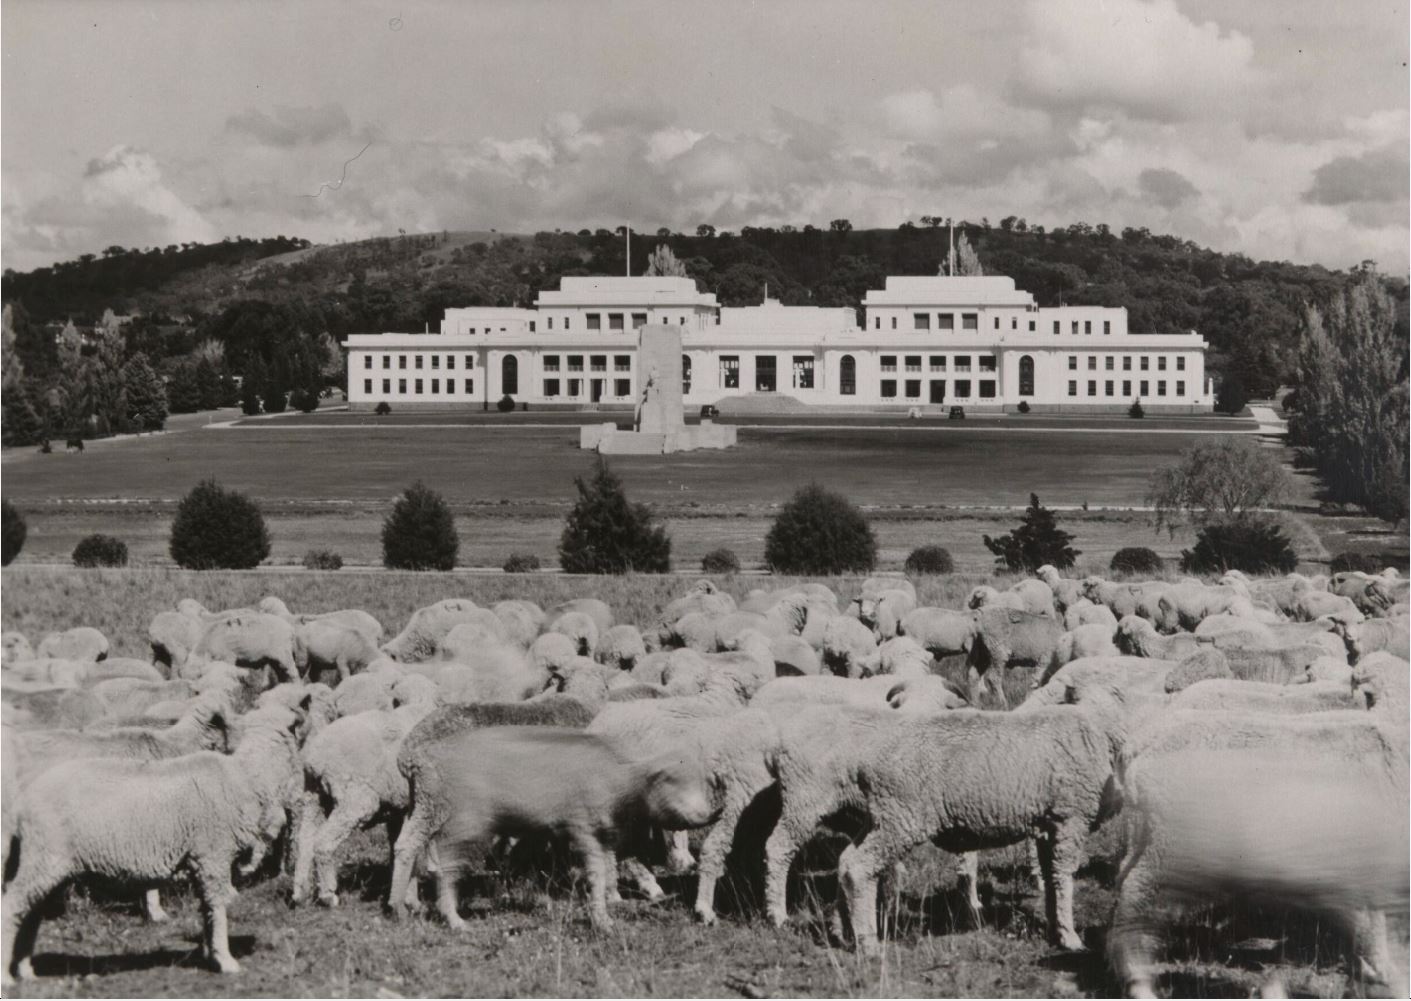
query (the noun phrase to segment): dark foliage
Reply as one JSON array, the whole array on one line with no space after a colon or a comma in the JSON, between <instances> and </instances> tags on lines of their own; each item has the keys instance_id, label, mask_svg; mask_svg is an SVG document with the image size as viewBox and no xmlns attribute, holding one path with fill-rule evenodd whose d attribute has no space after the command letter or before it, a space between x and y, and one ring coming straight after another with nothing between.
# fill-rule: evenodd
<instances>
[{"instance_id":1,"label":"dark foliage","mask_svg":"<svg viewBox=\"0 0 1411 1001\"><path fill-rule=\"evenodd\" d=\"M578 499L568 515L559 545L560 565L568 573L617 574L630 572L669 573L671 542L663 527L654 523L651 509L645 504L629 502L620 480L600 457L591 479L575 478Z\"/></svg>"},{"instance_id":2,"label":"dark foliage","mask_svg":"<svg viewBox=\"0 0 1411 1001\"><path fill-rule=\"evenodd\" d=\"M189 569L245 569L255 567L270 554L270 538L263 517L257 505L243 494L222 488L213 480L205 480L192 489L179 504L170 535L170 555L179 566Z\"/></svg>"},{"instance_id":3,"label":"dark foliage","mask_svg":"<svg viewBox=\"0 0 1411 1001\"><path fill-rule=\"evenodd\" d=\"M1181 569L1187 573L1218 574L1233 569L1252 574L1285 574L1293 571L1297 564L1297 556L1289 539L1275 522L1261 520L1242 519L1208 525L1199 533L1195 547L1182 553Z\"/></svg>"},{"instance_id":4,"label":"dark foliage","mask_svg":"<svg viewBox=\"0 0 1411 1001\"><path fill-rule=\"evenodd\" d=\"M406 490L384 522L382 533L383 563L388 568L414 570L452 570L455 564L459 548L459 540L450 509L441 495L418 481Z\"/></svg>"},{"instance_id":5,"label":"dark foliage","mask_svg":"<svg viewBox=\"0 0 1411 1001\"><path fill-rule=\"evenodd\" d=\"M1031 409L1030 405L1027 400L1021 400L1017 406L1017 411L1022 414L1026 414L1030 413Z\"/></svg>"},{"instance_id":6,"label":"dark foliage","mask_svg":"<svg viewBox=\"0 0 1411 1001\"><path fill-rule=\"evenodd\" d=\"M514 411L516 407L516 403L510 395L506 394L496 404L497 410L502 413L506 413Z\"/></svg>"},{"instance_id":7,"label":"dark foliage","mask_svg":"<svg viewBox=\"0 0 1411 1001\"><path fill-rule=\"evenodd\" d=\"M31 402L24 383L18 381L3 391L3 413L0 417L0 441L6 446L23 446L35 444L42 440L44 428L42 420Z\"/></svg>"},{"instance_id":8,"label":"dark foliage","mask_svg":"<svg viewBox=\"0 0 1411 1001\"><path fill-rule=\"evenodd\" d=\"M128 360L123 369L124 390L128 423L131 431L155 431L164 429L168 408L165 388L160 378L152 368L144 354L138 352Z\"/></svg>"},{"instance_id":9,"label":"dark foliage","mask_svg":"<svg viewBox=\"0 0 1411 1001\"><path fill-rule=\"evenodd\" d=\"M1233 415L1241 412L1248 403L1248 395L1243 381L1238 373L1231 373L1222 380L1215 402L1215 411Z\"/></svg>"},{"instance_id":10,"label":"dark foliage","mask_svg":"<svg viewBox=\"0 0 1411 1001\"><path fill-rule=\"evenodd\" d=\"M1391 565L1392 561L1374 554L1353 552L1349 551L1341 553L1334 557L1329 564L1329 573L1334 574L1348 572L1360 572L1368 574L1379 574L1386 566Z\"/></svg>"},{"instance_id":11,"label":"dark foliage","mask_svg":"<svg viewBox=\"0 0 1411 1001\"><path fill-rule=\"evenodd\" d=\"M938 545L925 545L912 550L905 561L904 568L909 575L948 574L954 572L953 558L947 549Z\"/></svg>"},{"instance_id":12,"label":"dark foliage","mask_svg":"<svg viewBox=\"0 0 1411 1001\"><path fill-rule=\"evenodd\" d=\"M1134 400L1128 410L1128 417L1134 419L1141 419L1145 417L1144 409L1141 405L1139 400Z\"/></svg>"},{"instance_id":13,"label":"dark foliage","mask_svg":"<svg viewBox=\"0 0 1411 1001\"><path fill-rule=\"evenodd\" d=\"M1031 494L1029 506L1020 525L1011 532L993 539L987 535L983 537L984 545L997 556L996 567L1003 570L1032 572L1047 564L1060 569L1071 567L1080 553L1069 546L1074 537L1058 527L1054 514L1040 505L1036 494Z\"/></svg>"},{"instance_id":14,"label":"dark foliage","mask_svg":"<svg viewBox=\"0 0 1411 1001\"><path fill-rule=\"evenodd\" d=\"M1110 570L1115 573L1120 573L1133 576L1140 575L1159 574L1164 568L1164 561L1156 552L1146 547L1127 547L1116 551L1110 563Z\"/></svg>"},{"instance_id":15,"label":"dark foliage","mask_svg":"<svg viewBox=\"0 0 1411 1001\"><path fill-rule=\"evenodd\" d=\"M304 567L311 570L340 570L343 565L343 559L338 553L328 550L310 550L305 553L302 562Z\"/></svg>"},{"instance_id":16,"label":"dark foliage","mask_svg":"<svg viewBox=\"0 0 1411 1001\"><path fill-rule=\"evenodd\" d=\"M530 554L514 553L507 558L502 568L505 573L526 573L537 572L541 567L541 562L536 555Z\"/></svg>"},{"instance_id":17,"label":"dark foliage","mask_svg":"<svg viewBox=\"0 0 1411 1001\"><path fill-rule=\"evenodd\" d=\"M828 575L869 572L875 566L877 551L875 535L862 512L843 496L827 491L815 483L798 490L783 506L766 536L765 560L774 572L805 575Z\"/></svg>"},{"instance_id":18,"label":"dark foliage","mask_svg":"<svg viewBox=\"0 0 1411 1001\"><path fill-rule=\"evenodd\" d=\"M265 380L265 369L263 363L257 358L253 358L244 368L241 386L240 404L243 413L253 416L259 414L262 408L261 397Z\"/></svg>"},{"instance_id":19,"label":"dark foliage","mask_svg":"<svg viewBox=\"0 0 1411 1001\"><path fill-rule=\"evenodd\" d=\"M713 575L730 575L739 573L741 566L738 556L730 549L722 547L708 552L702 559L702 572Z\"/></svg>"},{"instance_id":20,"label":"dark foliage","mask_svg":"<svg viewBox=\"0 0 1411 1001\"><path fill-rule=\"evenodd\" d=\"M23 547L27 534L27 525L21 513L7 498L0 501L0 565L8 566L17 556Z\"/></svg>"},{"instance_id":21,"label":"dark foliage","mask_svg":"<svg viewBox=\"0 0 1411 1001\"><path fill-rule=\"evenodd\" d=\"M72 559L75 566L88 568L97 567L122 567L127 565L129 556L126 544L117 538L102 534L92 534L79 541L72 554Z\"/></svg>"},{"instance_id":22,"label":"dark foliage","mask_svg":"<svg viewBox=\"0 0 1411 1001\"><path fill-rule=\"evenodd\" d=\"M379 416L384 416L389 415L392 411L390 404L386 401L380 401L374 409L374 413Z\"/></svg>"}]
</instances>

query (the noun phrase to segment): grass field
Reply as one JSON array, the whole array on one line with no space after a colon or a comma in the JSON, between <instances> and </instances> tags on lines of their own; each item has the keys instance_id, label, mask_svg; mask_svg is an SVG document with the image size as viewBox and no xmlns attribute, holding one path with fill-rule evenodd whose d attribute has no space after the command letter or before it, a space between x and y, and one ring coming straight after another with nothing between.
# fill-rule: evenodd
<instances>
[{"instance_id":1,"label":"grass field","mask_svg":"<svg viewBox=\"0 0 1411 1001\"><path fill-rule=\"evenodd\" d=\"M249 886L231 908L232 945L245 970L234 978L218 978L199 968L195 945L200 925L197 901L180 890L165 895L172 923L145 925L130 898L75 892L64 914L44 923L34 964L42 980L5 992L10 997L196 996L896 996L1103 997L1118 991L1107 972L1103 946L1119 852L1118 824L1107 824L1088 843L1089 862L1079 871L1076 914L1088 951L1072 955L1056 953L1043 942L1021 847L982 854L981 893L987 904L987 928L969 931L953 888L953 858L928 847L909 856L900 906L886 915L895 934L880 961L863 960L828 943L822 909L835 895L831 878L801 873L794 889L795 921L780 931L760 921L745 874L724 886L719 927L702 928L689 917L692 879L663 880L672 899L657 905L635 900L615 908L616 928L601 935L588 928L581 895L570 885L526 877L474 876L463 895L470 929L457 935L430 919L394 924L379 911L388 880L384 834L378 829L354 838L342 870L340 909L290 910L283 876ZM243 605L277 593L299 612L364 607L394 631L417 606L457 594L486 604L505 597L527 597L547 606L572 596L601 596L627 621L646 622L693 581L675 576L607 578L410 573L196 572L160 569L86 571L14 565L1 572L4 629L20 629L35 640L46 631L81 624L96 626L112 639L115 655L145 656L147 621L187 595L213 608ZM1270 967L1283 971L1290 989L1308 996L1335 996L1340 984L1335 940L1325 931L1279 917L1198 912L1185 915L1168 936L1168 965L1159 985L1174 997L1244 997ZM918 581L921 601L954 607L982 577L959 575ZM720 582L737 597L754 585L790 583L738 576ZM856 593L857 578L827 581L843 598Z\"/></svg>"}]
</instances>

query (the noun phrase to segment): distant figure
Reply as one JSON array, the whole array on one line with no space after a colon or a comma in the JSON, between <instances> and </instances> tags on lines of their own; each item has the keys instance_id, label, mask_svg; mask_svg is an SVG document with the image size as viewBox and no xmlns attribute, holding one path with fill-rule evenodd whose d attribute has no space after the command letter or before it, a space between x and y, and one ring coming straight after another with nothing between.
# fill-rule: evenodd
<instances>
[{"instance_id":1,"label":"distant figure","mask_svg":"<svg viewBox=\"0 0 1411 1001\"><path fill-rule=\"evenodd\" d=\"M654 388L655 388L658 375L658 370L653 366L644 385L634 415L634 431L640 432L643 414L647 403Z\"/></svg>"},{"instance_id":2,"label":"distant figure","mask_svg":"<svg viewBox=\"0 0 1411 1001\"><path fill-rule=\"evenodd\" d=\"M82 439L77 437L71 437L66 440L66 450L76 450L80 452L84 452L84 443Z\"/></svg>"}]
</instances>

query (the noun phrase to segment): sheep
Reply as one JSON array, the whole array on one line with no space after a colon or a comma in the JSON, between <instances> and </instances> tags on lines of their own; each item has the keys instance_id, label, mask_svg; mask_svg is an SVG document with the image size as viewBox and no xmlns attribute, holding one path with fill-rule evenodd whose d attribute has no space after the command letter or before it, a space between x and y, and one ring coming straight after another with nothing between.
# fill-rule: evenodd
<instances>
[{"instance_id":1,"label":"sheep","mask_svg":"<svg viewBox=\"0 0 1411 1001\"><path fill-rule=\"evenodd\" d=\"M1151 622L1135 614L1125 615L1118 623L1115 638L1116 645L1124 654L1170 660L1182 658L1198 651L1202 644L1194 634L1182 633L1166 636L1159 634Z\"/></svg>"},{"instance_id":2,"label":"sheep","mask_svg":"<svg viewBox=\"0 0 1411 1001\"><path fill-rule=\"evenodd\" d=\"M1082 581L1064 578L1054 566L1046 564L1035 571L1035 577L1047 585L1051 592L1054 607L1058 612L1065 613L1073 606L1083 599Z\"/></svg>"},{"instance_id":3,"label":"sheep","mask_svg":"<svg viewBox=\"0 0 1411 1001\"><path fill-rule=\"evenodd\" d=\"M1348 598L1364 615L1373 616L1392 603L1389 593L1385 586L1387 582L1382 578L1355 571L1333 574L1329 586L1329 593Z\"/></svg>"},{"instance_id":4,"label":"sheep","mask_svg":"<svg viewBox=\"0 0 1411 1001\"><path fill-rule=\"evenodd\" d=\"M30 959L39 928L41 901L69 880L86 872L150 884L169 881L183 868L194 877L203 905L205 950L219 973L235 973L240 967L228 950L226 906L236 893L230 882L231 867L242 850L251 849L255 858L243 871L252 870L283 823L279 792L299 767L295 731L303 721L299 712L273 706L247 716L244 738L232 756L202 752L163 761L106 760L99 758L69 761L44 771L22 793L16 810L19 862L3 899L3 979L9 983L12 969L23 979L34 977Z\"/></svg>"},{"instance_id":5,"label":"sheep","mask_svg":"<svg viewBox=\"0 0 1411 1001\"><path fill-rule=\"evenodd\" d=\"M740 632L734 642L735 649L713 654L700 654L693 651L679 651L669 659L661 677L670 694L689 694L701 691L718 678L728 679L731 684L747 689L749 694L777 675L771 638L752 630Z\"/></svg>"},{"instance_id":6,"label":"sheep","mask_svg":"<svg viewBox=\"0 0 1411 1001\"><path fill-rule=\"evenodd\" d=\"M1163 686L1166 693L1180 692L1201 681L1213 679L1233 679L1235 675L1228 659L1220 650L1207 648L1182 658L1167 674Z\"/></svg>"},{"instance_id":7,"label":"sheep","mask_svg":"<svg viewBox=\"0 0 1411 1001\"><path fill-rule=\"evenodd\" d=\"M5 684L7 688L17 683L37 683L47 687L79 687L87 677L94 662L51 658L35 658L7 666L5 673Z\"/></svg>"},{"instance_id":8,"label":"sheep","mask_svg":"<svg viewBox=\"0 0 1411 1001\"><path fill-rule=\"evenodd\" d=\"M129 678L157 682L166 680L166 675L151 663L137 658L109 657L91 664L85 674L84 683L89 685L119 678Z\"/></svg>"},{"instance_id":9,"label":"sheep","mask_svg":"<svg viewBox=\"0 0 1411 1001\"><path fill-rule=\"evenodd\" d=\"M536 669L548 672L580 655L578 649L570 638L561 633L543 633L534 640L530 646L528 654L530 661Z\"/></svg>"},{"instance_id":10,"label":"sheep","mask_svg":"<svg viewBox=\"0 0 1411 1001\"><path fill-rule=\"evenodd\" d=\"M889 695L906 681L887 674L857 679L844 678L821 675L813 677L781 677L762 686L749 701L750 708L769 708L780 705L800 703L821 705L842 704L881 709L887 705Z\"/></svg>"},{"instance_id":11,"label":"sheep","mask_svg":"<svg viewBox=\"0 0 1411 1001\"><path fill-rule=\"evenodd\" d=\"M1072 920L1072 877L1080 857L1083 837L1112 811L1105 791L1113 774L1115 741L1121 726L1120 696L1114 692L1108 702L1081 707L1045 707L1021 714L958 710L937 715L901 715L840 707L803 710L780 722L781 740L775 766L782 797L781 817L766 845L768 912L776 927L786 920L784 889L789 866L819 819L847 805L859 808L871 818L868 832L842 852L839 875L859 952L876 953L875 902L877 876L914 846L928 839L947 851L1011 845L1038 833L1040 862L1046 878L1050 935L1062 948L1082 948Z\"/></svg>"},{"instance_id":12,"label":"sheep","mask_svg":"<svg viewBox=\"0 0 1411 1001\"><path fill-rule=\"evenodd\" d=\"M459 622L438 643L435 659L447 661L462 660L487 647L519 647L508 636L498 618L484 609L476 609L494 622L492 627L487 627L484 619Z\"/></svg>"},{"instance_id":13,"label":"sheep","mask_svg":"<svg viewBox=\"0 0 1411 1001\"><path fill-rule=\"evenodd\" d=\"M914 591L897 588L892 588L880 593L871 606L871 616L860 620L866 624L870 624L878 640L889 640L897 635L898 625L900 618L917 607Z\"/></svg>"},{"instance_id":14,"label":"sheep","mask_svg":"<svg viewBox=\"0 0 1411 1001\"><path fill-rule=\"evenodd\" d=\"M1192 633L1200 639L1212 642L1222 648L1237 646L1270 646L1277 645L1272 629L1266 623L1243 616L1221 613L1204 618L1195 628Z\"/></svg>"},{"instance_id":15,"label":"sheep","mask_svg":"<svg viewBox=\"0 0 1411 1001\"><path fill-rule=\"evenodd\" d=\"M1162 632L1170 634L1182 629L1194 631L1205 618L1222 613L1226 613L1252 619L1255 615L1252 602L1242 588L1227 586L1208 586L1196 581L1182 581L1165 589L1157 602L1158 611L1156 625Z\"/></svg>"},{"instance_id":16,"label":"sheep","mask_svg":"<svg viewBox=\"0 0 1411 1001\"><path fill-rule=\"evenodd\" d=\"M347 609L321 613L294 614L279 597L267 596L256 605L258 611L279 616L296 626L317 622L336 624L356 631L366 636L370 643L375 646L383 641L384 627L374 616L360 609Z\"/></svg>"},{"instance_id":17,"label":"sheep","mask_svg":"<svg viewBox=\"0 0 1411 1001\"><path fill-rule=\"evenodd\" d=\"M1082 625L1093 624L1106 625L1115 632L1118 622L1116 616L1104 605L1095 604L1085 598L1081 598L1066 606L1063 620L1065 629L1070 631Z\"/></svg>"},{"instance_id":18,"label":"sheep","mask_svg":"<svg viewBox=\"0 0 1411 1001\"><path fill-rule=\"evenodd\" d=\"M630 624L619 624L613 626L603 635L595 652L596 658L603 663L623 671L630 671L638 660L646 655L645 643L641 634L635 626Z\"/></svg>"},{"instance_id":19,"label":"sheep","mask_svg":"<svg viewBox=\"0 0 1411 1001\"><path fill-rule=\"evenodd\" d=\"M401 632L382 646L382 652L393 660L402 663L411 663L429 660L435 656L439 643L454 626L464 621L473 621L478 607L472 600L464 598L452 598L421 608L414 612Z\"/></svg>"},{"instance_id":20,"label":"sheep","mask_svg":"<svg viewBox=\"0 0 1411 1001\"><path fill-rule=\"evenodd\" d=\"M488 701L517 701L541 692L549 679L549 672L537 668L525 652L512 645L496 645L463 652L461 661L447 663L434 673L433 678L441 689L445 700L455 702Z\"/></svg>"},{"instance_id":21,"label":"sheep","mask_svg":"<svg viewBox=\"0 0 1411 1001\"><path fill-rule=\"evenodd\" d=\"M1106 606L1119 619L1128 615L1139 614L1139 604L1143 596L1146 585L1137 585L1109 582L1095 576L1089 576L1082 581L1082 592L1084 597L1096 604ZM1161 591L1166 587L1162 584Z\"/></svg>"},{"instance_id":22,"label":"sheep","mask_svg":"<svg viewBox=\"0 0 1411 1001\"><path fill-rule=\"evenodd\" d=\"M194 698L197 692L191 683L183 680L167 681L152 681L133 678L115 678L99 682L90 688L89 692L101 702L109 716L130 716L140 714L160 702L187 700Z\"/></svg>"},{"instance_id":23,"label":"sheep","mask_svg":"<svg viewBox=\"0 0 1411 1001\"><path fill-rule=\"evenodd\" d=\"M526 600L511 599L498 602L492 607L492 612L501 620L508 638L522 647L527 648L539 634L545 617L544 611L536 603Z\"/></svg>"},{"instance_id":24,"label":"sheep","mask_svg":"<svg viewBox=\"0 0 1411 1001\"><path fill-rule=\"evenodd\" d=\"M204 632L192 659L218 660L250 668L273 668L280 681L291 681L298 677L294 653L294 630L290 623L277 616L257 612L236 614L211 622Z\"/></svg>"},{"instance_id":25,"label":"sheep","mask_svg":"<svg viewBox=\"0 0 1411 1001\"><path fill-rule=\"evenodd\" d=\"M898 632L915 640L937 659L956 654L968 654L974 641L976 629L976 618L970 613L948 609L922 606L902 617Z\"/></svg>"},{"instance_id":26,"label":"sheep","mask_svg":"<svg viewBox=\"0 0 1411 1001\"><path fill-rule=\"evenodd\" d=\"M988 585L980 585L971 590L964 604L964 608L974 610L986 607L1002 607L1020 610L1029 610L1028 602L1023 594L1009 590L1003 591Z\"/></svg>"},{"instance_id":27,"label":"sheep","mask_svg":"<svg viewBox=\"0 0 1411 1001\"><path fill-rule=\"evenodd\" d=\"M874 619L874 605L884 592L891 590L901 590L909 592L914 603L916 597L915 588L911 581L905 578L884 578L873 577L865 579L861 584L858 595L850 601L845 614L869 623Z\"/></svg>"},{"instance_id":28,"label":"sheep","mask_svg":"<svg viewBox=\"0 0 1411 1001\"><path fill-rule=\"evenodd\" d=\"M826 625L822 639L822 662L833 674L848 677L859 677L861 662L876 650L875 635L858 619L842 615L833 617Z\"/></svg>"},{"instance_id":29,"label":"sheep","mask_svg":"<svg viewBox=\"0 0 1411 1001\"><path fill-rule=\"evenodd\" d=\"M1385 651L1404 660L1411 659L1411 624L1404 616L1393 619L1377 619L1358 622L1353 621L1335 620L1335 633L1345 642L1348 658L1355 663L1369 654L1378 651Z\"/></svg>"},{"instance_id":30,"label":"sheep","mask_svg":"<svg viewBox=\"0 0 1411 1001\"><path fill-rule=\"evenodd\" d=\"M555 617L545 625L545 632L558 633L567 636L573 644L576 654L592 657L599 642L600 633L597 623L586 613L574 611L567 611Z\"/></svg>"},{"instance_id":31,"label":"sheep","mask_svg":"<svg viewBox=\"0 0 1411 1001\"><path fill-rule=\"evenodd\" d=\"M336 716L340 718L370 711L385 711L393 708L393 690L399 680L408 677L423 677L405 673L399 670L382 669L365 671L339 683L334 691L334 708Z\"/></svg>"},{"instance_id":32,"label":"sheep","mask_svg":"<svg viewBox=\"0 0 1411 1001\"><path fill-rule=\"evenodd\" d=\"M33 659L34 655L33 649L25 636L18 631L6 630L0 636L0 665L7 666L16 663Z\"/></svg>"},{"instance_id":33,"label":"sheep","mask_svg":"<svg viewBox=\"0 0 1411 1001\"><path fill-rule=\"evenodd\" d=\"M806 625L808 604L807 597L801 594L792 594L783 597L764 613L759 613L741 610L714 620L714 634L715 650L727 650L743 631L752 630L768 636L798 635Z\"/></svg>"},{"instance_id":34,"label":"sheep","mask_svg":"<svg viewBox=\"0 0 1411 1001\"><path fill-rule=\"evenodd\" d=\"M940 712L969 707L969 702L965 695L954 688L948 680L935 675L925 675L896 679L886 698L888 706L897 711L916 714Z\"/></svg>"},{"instance_id":35,"label":"sheep","mask_svg":"<svg viewBox=\"0 0 1411 1001\"><path fill-rule=\"evenodd\" d=\"M36 651L36 657L96 662L108 657L109 643L106 637L99 631L90 627L76 627L60 633L50 633L41 640Z\"/></svg>"},{"instance_id":36,"label":"sheep","mask_svg":"<svg viewBox=\"0 0 1411 1001\"><path fill-rule=\"evenodd\" d=\"M1035 680L1033 690L1022 705L1054 705L1066 701L1065 688L1077 685L1104 690L1116 686L1126 694L1164 694L1167 677L1177 665L1177 661L1120 655L1094 658L1079 658L1066 664L1041 672Z\"/></svg>"},{"instance_id":37,"label":"sheep","mask_svg":"<svg viewBox=\"0 0 1411 1001\"><path fill-rule=\"evenodd\" d=\"M1350 683L1323 682L1295 685L1285 685L1217 678L1201 680L1174 694L1168 705L1171 710L1239 711L1281 715L1300 714L1358 708Z\"/></svg>"},{"instance_id":38,"label":"sheep","mask_svg":"<svg viewBox=\"0 0 1411 1001\"><path fill-rule=\"evenodd\" d=\"M1054 654L1054 663L1060 665L1081 657L1091 657L1117 655L1121 653L1113 640L1113 630L1104 624L1092 623L1064 632L1059 638Z\"/></svg>"},{"instance_id":39,"label":"sheep","mask_svg":"<svg viewBox=\"0 0 1411 1001\"><path fill-rule=\"evenodd\" d=\"M1298 595L1292 607L1290 617L1296 621L1310 621L1326 616L1341 618L1351 622L1360 622L1366 617L1349 598L1323 591L1307 590Z\"/></svg>"},{"instance_id":40,"label":"sheep","mask_svg":"<svg viewBox=\"0 0 1411 1001\"><path fill-rule=\"evenodd\" d=\"M411 862L428 842L434 842L437 862L438 910L451 928L466 927L458 914L457 879L466 861L464 848L494 834L516 835L550 833L565 835L584 860L590 886L590 919L595 928L612 925L607 909L611 841L623 825L641 818L675 828L701 827L713 818L713 806L700 763L673 752L646 765L626 761L598 736L561 728L514 726L471 729L443 738L423 748L429 766L419 771L414 782L416 805L397 841L391 902L405 901Z\"/></svg>"},{"instance_id":41,"label":"sheep","mask_svg":"<svg viewBox=\"0 0 1411 1001\"><path fill-rule=\"evenodd\" d=\"M911 637L899 636L884 643L861 664L863 677L886 675L898 678L911 678L928 676L931 672L932 655Z\"/></svg>"},{"instance_id":42,"label":"sheep","mask_svg":"<svg viewBox=\"0 0 1411 1001\"><path fill-rule=\"evenodd\" d=\"M977 681L993 668L997 673L1012 665L1032 665L1041 670L1051 664L1062 630L1055 618L1001 606L982 607L972 613L975 620L975 635L967 660L972 673L972 702L978 701ZM1003 689L992 674L990 683L1003 702Z\"/></svg>"},{"instance_id":43,"label":"sheep","mask_svg":"<svg viewBox=\"0 0 1411 1001\"><path fill-rule=\"evenodd\" d=\"M368 665L379 658L380 651L366 633L329 619L317 619L294 626L294 660L301 676L317 681L326 670L336 672L338 683L367 669Z\"/></svg>"},{"instance_id":44,"label":"sheep","mask_svg":"<svg viewBox=\"0 0 1411 1001\"><path fill-rule=\"evenodd\" d=\"M546 631L552 628L555 620L563 615L571 613L585 614L594 621L599 636L616 624L615 616L608 604L598 599L590 598L581 598L568 600L556 606L547 613L544 627Z\"/></svg>"},{"instance_id":45,"label":"sheep","mask_svg":"<svg viewBox=\"0 0 1411 1001\"><path fill-rule=\"evenodd\" d=\"M198 646L206 624L198 619L175 611L161 611L154 616L149 626L148 636L154 662L164 665L170 672L181 668Z\"/></svg>"},{"instance_id":46,"label":"sheep","mask_svg":"<svg viewBox=\"0 0 1411 1001\"><path fill-rule=\"evenodd\" d=\"M671 643L675 634L674 625L687 614L697 613L708 619L718 618L736 611L737 605L733 597L719 590L715 584L707 579L697 582L686 594L671 601L663 610L657 621L655 628L648 630L645 639L652 648L658 648Z\"/></svg>"},{"instance_id":47,"label":"sheep","mask_svg":"<svg viewBox=\"0 0 1411 1001\"><path fill-rule=\"evenodd\" d=\"M1240 647L1225 649L1221 651L1229 661L1230 669L1235 678L1248 681L1260 681L1285 684L1305 676L1312 664L1328 655L1326 649L1319 645L1310 644L1295 647L1247 648Z\"/></svg>"}]
</instances>

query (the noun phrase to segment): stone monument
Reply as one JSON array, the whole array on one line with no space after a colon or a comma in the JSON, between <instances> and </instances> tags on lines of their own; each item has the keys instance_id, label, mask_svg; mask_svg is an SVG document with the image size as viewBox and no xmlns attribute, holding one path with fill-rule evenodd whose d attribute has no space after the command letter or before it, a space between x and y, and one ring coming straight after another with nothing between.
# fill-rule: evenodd
<instances>
[{"instance_id":1,"label":"stone monument","mask_svg":"<svg viewBox=\"0 0 1411 1001\"><path fill-rule=\"evenodd\" d=\"M580 448L595 450L602 454L661 454L705 448L726 448L736 444L736 428L705 422L687 427L684 419L682 375L682 328L678 325L667 324L655 325L646 324L638 328L637 392L632 431L619 430L615 422L583 427L580 434Z\"/></svg>"}]
</instances>

